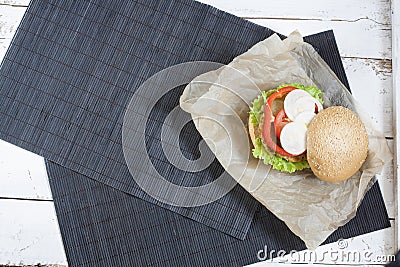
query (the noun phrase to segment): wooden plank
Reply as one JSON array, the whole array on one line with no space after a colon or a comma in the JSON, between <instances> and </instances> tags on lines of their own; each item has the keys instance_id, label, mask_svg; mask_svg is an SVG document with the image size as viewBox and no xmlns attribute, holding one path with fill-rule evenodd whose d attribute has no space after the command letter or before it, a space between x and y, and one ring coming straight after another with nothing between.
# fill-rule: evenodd
<instances>
[{"instance_id":1,"label":"wooden plank","mask_svg":"<svg viewBox=\"0 0 400 267\"><path fill-rule=\"evenodd\" d=\"M394 164L394 173L396 185L396 204L397 208L396 217L396 248L400 250L400 225L399 221L400 203L399 205L400 197L400 184L399 180L400 176L400 111L400 4L398 0L391 0L392 8L392 44L393 50L392 54L393 62L393 107L394 113L393 120L394 136L395 134L394 143L394 149L395 153Z\"/></svg>"},{"instance_id":2,"label":"wooden plank","mask_svg":"<svg viewBox=\"0 0 400 267\"><path fill-rule=\"evenodd\" d=\"M353 0L326 0L322 1L306 0L299 1L295 0L277 1L268 1L252 0L242 1L220 0L201 0L199 1L216 7L241 17L275 18L280 19L295 18L299 18L303 20L309 19L328 20L342 20L353 21L366 19L376 21L379 23L390 24L390 1L386 0L367 0L363 1Z\"/></svg>"},{"instance_id":3,"label":"wooden plank","mask_svg":"<svg viewBox=\"0 0 400 267\"><path fill-rule=\"evenodd\" d=\"M390 25L382 25L370 20L360 20L355 22L341 21L328 21L306 20L299 20L287 19L283 20L277 19L251 19L249 20L255 23L267 27L286 35L297 29L305 36L327 30L333 30L336 38L341 56L346 57L372 58L387 59L391 59L391 29Z\"/></svg>"},{"instance_id":4,"label":"wooden plank","mask_svg":"<svg viewBox=\"0 0 400 267\"><path fill-rule=\"evenodd\" d=\"M0 39L11 39L13 36L23 16L26 9L26 7L1 6L0 4Z\"/></svg>"},{"instance_id":5,"label":"wooden plank","mask_svg":"<svg viewBox=\"0 0 400 267\"><path fill-rule=\"evenodd\" d=\"M51 264L56 264L67 265L66 258L56 217L53 202L43 202L12 200L0 200L0 264L18 265Z\"/></svg>"},{"instance_id":6,"label":"wooden plank","mask_svg":"<svg viewBox=\"0 0 400 267\"><path fill-rule=\"evenodd\" d=\"M28 6L30 1L28 0L0 0L0 5L18 6L26 6L24 7Z\"/></svg>"},{"instance_id":7,"label":"wooden plank","mask_svg":"<svg viewBox=\"0 0 400 267\"><path fill-rule=\"evenodd\" d=\"M347 58L343 58L343 62L345 67L346 72L354 97L371 117L377 128L379 130L387 137L393 137L392 118L393 114L392 107L393 98L392 93L391 72L390 61L377 60L371 59Z\"/></svg>"},{"instance_id":8,"label":"wooden plank","mask_svg":"<svg viewBox=\"0 0 400 267\"><path fill-rule=\"evenodd\" d=\"M44 200L51 200L52 197L48 182L46 170L43 158L39 156L13 145L0 140L0 166L0 198L18 198Z\"/></svg>"}]
</instances>

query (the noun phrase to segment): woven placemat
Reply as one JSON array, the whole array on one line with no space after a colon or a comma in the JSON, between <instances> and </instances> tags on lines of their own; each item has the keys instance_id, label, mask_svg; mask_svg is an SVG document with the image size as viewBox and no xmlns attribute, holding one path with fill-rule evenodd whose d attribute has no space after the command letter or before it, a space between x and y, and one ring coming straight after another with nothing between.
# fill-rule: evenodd
<instances>
[{"instance_id":1,"label":"woven placemat","mask_svg":"<svg viewBox=\"0 0 400 267\"><path fill-rule=\"evenodd\" d=\"M256 43L271 35L272 31L213 8L190 0L128 1L123 0L109 1L90 1L32 0L0 68L0 138L43 156L52 161L80 174L137 197L166 208L240 239L245 237L257 208L259 204L239 186L219 200L205 206L193 208L176 208L156 201L141 190L134 182L126 166L121 147L121 130L124 111L128 101L143 81L158 71L175 64L195 60L208 60L227 63ZM306 38L335 71L344 84L348 85L332 32ZM209 180L223 171L217 161L206 170L198 173L184 173L188 181ZM184 144L192 144L185 149L187 154L195 159L198 152L195 148L201 137L194 130L186 129L192 133ZM156 143L159 132L152 131L147 141L148 147ZM179 184L182 173L178 170L166 178ZM161 153L149 153L153 160L165 162L165 156ZM179 89L167 99L179 99ZM154 118L153 130L161 122Z\"/></svg>"},{"instance_id":2,"label":"woven placemat","mask_svg":"<svg viewBox=\"0 0 400 267\"><path fill-rule=\"evenodd\" d=\"M250 23L208 6L192 1L128 1L124 0L110 1L58 1L32 0L3 61L0 72L0 113L3 117L0 123L0 138L24 148L96 180L135 196L167 208L241 239L245 237L258 204L252 197L238 186L222 198L208 205L194 208L173 207L157 201L142 191L135 183L126 165L121 144L121 130L125 109L134 92L147 78L166 67L182 62L197 60L210 60L227 63L238 54L242 53L251 45L272 34L271 30ZM199 181L209 181L217 178L223 169L216 160L204 171L193 173L184 172L173 167L167 160L160 149L149 149L160 147L159 137L163 118L177 103L181 92L177 89L173 91L156 106L158 112L149 117L147 145L150 157L158 171L172 182L179 184L185 176L185 186L196 186ZM184 131L191 133L182 136L186 158L196 158L198 153L197 144L201 138L195 129L189 125Z\"/></svg>"},{"instance_id":3,"label":"woven placemat","mask_svg":"<svg viewBox=\"0 0 400 267\"><path fill-rule=\"evenodd\" d=\"M260 250L266 250L258 255L264 260L272 255L276 257L278 251L284 250L288 253L292 250L305 250L305 244L288 229L286 225L261 205L257 212L246 238L242 241L165 209L128 195L51 162L47 162L48 175L68 262L72 266L122 266L241 266L259 261L257 255ZM335 242L342 238L348 238L363 234L390 226L378 183L376 183L366 195L355 218L332 234L325 243ZM274 249L275 253L268 254Z\"/></svg>"}]
</instances>

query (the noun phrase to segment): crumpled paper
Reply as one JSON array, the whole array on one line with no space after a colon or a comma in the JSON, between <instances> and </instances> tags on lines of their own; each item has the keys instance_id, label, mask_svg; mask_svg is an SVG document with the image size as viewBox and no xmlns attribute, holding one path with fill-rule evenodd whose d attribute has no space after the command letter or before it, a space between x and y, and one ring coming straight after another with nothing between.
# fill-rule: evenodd
<instances>
[{"instance_id":1,"label":"crumpled paper","mask_svg":"<svg viewBox=\"0 0 400 267\"><path fill-rule=\"evenodd\" d=\"M385 163L391 161L391 153L383 135L374 128L370 118L360 107L330 68L310 45L304 42L301 35L296 31L283 41L276 34L258 43L245 53L235 58L231 63L216 70L196 77L185 89L180 100L180 105L183 110L190 113L197 129L226 171L260 202L280 219L286 223L290 230L301 238L309 249L313 249L320 245L330 234L353 218L365 194L375 181L374 176L381 172ZM247 133L248 114L251 103L263 90L269 90L286 83L296 83L315 86L324 92L324 107L339 105L347 107L358 113L365 125L369 136L369 151L367 159L360 170L348 180L338 183L327 183L316 178L310 169L290 174L274 170L251 155L252 146Z\"/></svg>"}]
</instances>

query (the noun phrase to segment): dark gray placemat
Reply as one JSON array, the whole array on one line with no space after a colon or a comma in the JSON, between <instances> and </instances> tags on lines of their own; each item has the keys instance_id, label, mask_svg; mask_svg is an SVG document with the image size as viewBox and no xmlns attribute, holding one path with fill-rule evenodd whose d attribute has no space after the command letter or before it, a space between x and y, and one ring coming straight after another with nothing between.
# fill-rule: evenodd
<instances>
[{"instance_id":1,"label":"dark gray placemat","mask_svg":"<svg viewBox=\"0 0 400 267\"><path fill-rule=\"evenodd\" d=\"M68 262L72 267L131 266L241 266L258 262L257 252L266 248L267 254L261 252L260 257L269 258L270 252L276 257L278 251L284 250L288 253L292 250L305 250L304 243L288 229L286 225L263 207L258 210L246 238L242 241L172 212L126 194L51 162L47 162L47 170ZM335 242L342 238L348 238L385 228L390 226L378 182L366 195L354 219L333 233L325 243Z\"/></svg>"},{"instance_id":2,"label":"dark gray placemat","mask_svg":"<svg viewBox=\"0 0 400 267\"><path fill-rule=\"evenodd\" d=\"M71 169L108 185L179 213L241 239L246 235L258 203L238 186L224 197L210 204L194 208L171 207L156 201L141 190L135 183L126 166L121 145L121 127L126 105L135 91L145 79L168 66L192 60L211 60L226 63L255 43L274 32L220 11L214 8L191 1L99 1L57 1L33 0L28 9L5 57L0 70L0 113L3 117L0 123L0 138L41 155ZM210 181L219 176L223 169L216 160L205 170L195 173L184 172L173 167L158 149L149 149L149 153L157 170L174 183L184 182L186 186L195 186L200 181ZM159 102L157 113L149 117L147 147L160 148L159 137L162 120L176 104L168 100L179 100L180 90L175 90ZM189 124L190 135L182 135L187 157L196 158L199 135Z\"/></svg>"}]
</instances>

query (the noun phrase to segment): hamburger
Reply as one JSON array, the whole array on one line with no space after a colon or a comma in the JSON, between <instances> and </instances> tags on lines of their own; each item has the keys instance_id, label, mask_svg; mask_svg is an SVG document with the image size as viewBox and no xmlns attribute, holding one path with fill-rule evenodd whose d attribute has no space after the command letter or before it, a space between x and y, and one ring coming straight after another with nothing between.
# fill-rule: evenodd
<instances>
[{"instance_id":1,"label":"hamburger","mask_svg":"<svg viewBox=\"0 0 400 267\"><path fill-rule=\"evenodd\" d=\"M261 160L266 164L270 164L274 169L284 172L292 173L299 170L310 168L318 178L327 181L336 182L344 180L350 177L360 168L366 157L368 148L368 137L364 125L355 113L345 107L331 107L324 110L323 106L322 91L315 87L298 84L285 84L269 91L265 91L253 101L249 114L249 134L254 147L252 151L253 156Z\"/></svg>"}]
</instances>

